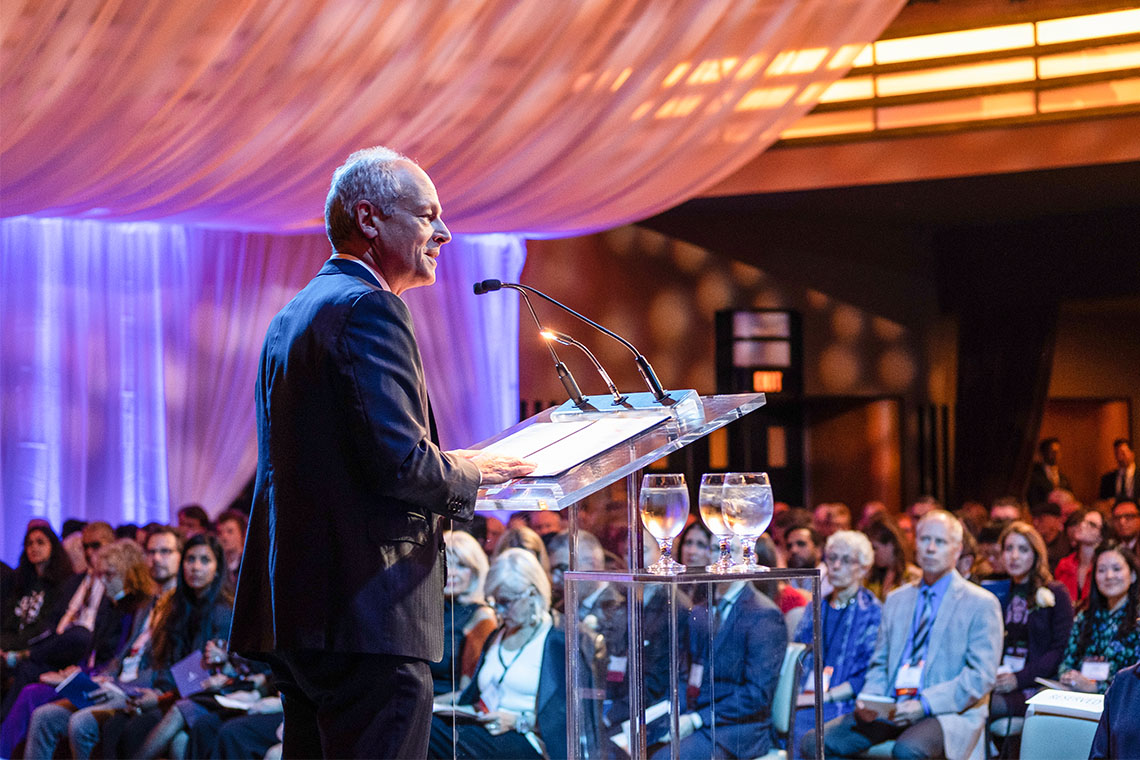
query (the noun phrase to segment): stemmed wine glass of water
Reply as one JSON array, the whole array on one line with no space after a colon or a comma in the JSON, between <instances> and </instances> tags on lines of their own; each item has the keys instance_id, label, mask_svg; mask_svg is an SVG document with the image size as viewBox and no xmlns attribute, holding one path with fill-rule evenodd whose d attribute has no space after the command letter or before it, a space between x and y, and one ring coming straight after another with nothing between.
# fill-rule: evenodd
<instances>
[{"instance_id":1,"label":"stemmed wine glass of water","mask_svg":"<svg viewBox=\"0 0 1140 760\"><path fill-rule=\"evenodd\" d=\"M774 500L768 475L762 472L752 473L725 473L722 494L722 513L727 527L743 542L744 562L733 567L734 572L761 571L771 569L756 562L754 547L755 542L768 526L772 518L774 510Z\"/></svg>"},{"instance_id":2,"label":"stemmed wine glass of water","mask_svg":"<svg viewBox=\"0 0 1140 760\"><path fill-rule=\"evenodd\" d=\"M673 541L683 528L687 520L689 512L689 495L684 476L680 474L647 474L643 478L639 501L641 519L644 526L658 542L661 552L659 560L645 569L649 572L659 574L672 574L685 571L685 566L675 561L671 554Z\"/></svg>"},{"instance_id":3,"label":"stemmed wine glass of water","mask_svg":"<svg viewBox=\"0 0 1140 760\"><path fill-rule=\"evenodd\" d=\"M704 524L719 543L720 551L719 558L713 563L704 567L707 571L715 573L729 572L735 564L732 559L730 544L733 533L724 520L722 510L723 487L725 475L721 473L706 473L701 478L698 497L700 515Z\"/></svg>"}]
</instances>

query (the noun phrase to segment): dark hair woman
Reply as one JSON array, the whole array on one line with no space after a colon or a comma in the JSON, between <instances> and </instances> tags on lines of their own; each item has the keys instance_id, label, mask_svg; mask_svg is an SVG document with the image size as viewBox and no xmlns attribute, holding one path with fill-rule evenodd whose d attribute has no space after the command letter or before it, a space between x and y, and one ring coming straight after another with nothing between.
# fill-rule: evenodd
<instances>
[{"instance_id":1,"label":"dark hair woman","mask_svg":"<svg viewBox=\"0 0 1140 760\"><path fill-rule=\"evenodd\" d=\"M1081 691L1104 693L1116 672L1140 660L1140 629L1136 623L1140 603L1140 567L1134 554L1122 544L1109 540L1098 547L1094 561L1094 583L1090 593L1087 607L1077 615L1065 654L1059 669L1061 682Z\"/></svg>"},{"instance_id":2,"label":"dark hair woman","mask_svg":"<svg viewBox=\"0 0 1140 760\"><path fill-rule=\"evenodd\" d=\"M1075 604L1080 607L1088 598L1092 587L1093 561L1097 548L1104 538L1105 526L1104 518L1098 511L1082 508L1071 514L1065 523L1066 532L1074 551L1059 561L1055 573L1056 579L1065 585Z\"/></svg>"},{"instance_id":3,"label":"dark hair woman","mask_svg":"<svg viewBox=\"0 0 1140 760\"><path fill-rule=\"evenodd\" d=\"M0 648L6 652L25 649L29 641L57 623L68 600L62 598L62 589L73 574L71 562L59 538L47 524L37 522L27 528L23 543L24 548L14 575L14 583L3 591L2 622L0 626Z\"/></svg>"},{"instance_id":4,"label":"dark hair woman","mask_svg":"<svg viewBox=\"0 0 1140 760\"><path fill-rule=\"evenodd\" d=\"M866 534L871 542L874 554L873 564L864 584L881 601L885 600L889 593L900 586L918 579L921 573L917 567L907 561L905 546L901 531L889 516L883 515L872 522L866 530Z\"/></svg>"}]
</instances>

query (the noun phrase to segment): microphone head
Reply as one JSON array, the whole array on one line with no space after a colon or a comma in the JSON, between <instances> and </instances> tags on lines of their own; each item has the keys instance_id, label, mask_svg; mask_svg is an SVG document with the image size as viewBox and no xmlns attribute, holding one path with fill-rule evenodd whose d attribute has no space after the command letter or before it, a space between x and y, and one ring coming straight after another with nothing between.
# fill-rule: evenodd
<instances>
[{"instance_id":1,"label":"microphone head","mask_svg":"<svg viewBox=\"0 0 1140 760\"><path fill-rule=\"evenodd\" d=\"M477 287L481 289L482 292L488 292L500 290L502 287L501 281L496 279L486 279L479 283Z\"/></svg>"}]
</instances>

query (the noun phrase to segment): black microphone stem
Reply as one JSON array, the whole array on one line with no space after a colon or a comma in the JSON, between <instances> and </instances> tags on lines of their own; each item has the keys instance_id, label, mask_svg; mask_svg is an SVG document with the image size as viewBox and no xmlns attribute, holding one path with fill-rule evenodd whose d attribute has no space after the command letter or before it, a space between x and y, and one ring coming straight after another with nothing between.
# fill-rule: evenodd
<instances>
[{"instance_id":1,"label":"black microphone stem","mask_svg":"<svg viewBox=\"0 0 1140 760\"><path fill-rule=\"evenodd\" d=\"M550 341L544 339L543 343L547 346L554 361L556 371L561 382L571 401L577 406L581 407L587 403L571 372L560 359ZM521 295L538 328L540 335L545 332L544 328L525 291L519 290Z\"/></svg>"}]
</instances>

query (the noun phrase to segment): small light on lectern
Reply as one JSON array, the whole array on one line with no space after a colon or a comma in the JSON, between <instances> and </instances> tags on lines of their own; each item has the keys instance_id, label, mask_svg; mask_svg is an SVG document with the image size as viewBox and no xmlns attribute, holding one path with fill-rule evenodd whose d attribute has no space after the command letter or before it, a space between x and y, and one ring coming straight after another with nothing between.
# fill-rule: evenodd
<instances>
[{"instance_id":1,"label":"small light on lectern","mask_svg":"<svg viewBox=\"0 0 1140 760\"><path fill-rule=\"evenodd\" d=\"M551 331L547 330L542 330L539 335L546 340L551 341L556 339L555 335Z\"/></svg>"},{"instance_id":2,"label":"small light on lectern","mask_svg":"<svg viewBox=\"0 0 1140 760\"><path fill-rule=\"evenodd\" d=\"M782 391L783 379L783 372L779 371L755 371L753 374L753 390L757 392L772 393L778 393Z\"/></svg>"}]
</instances>

